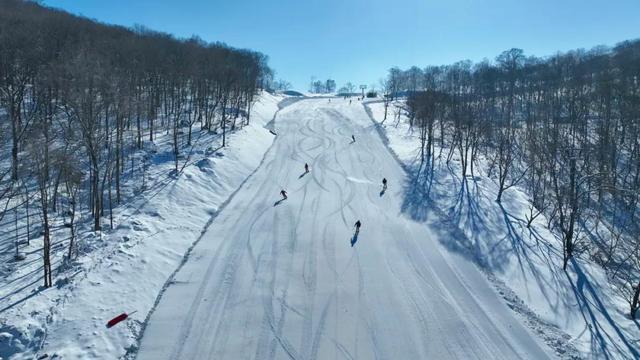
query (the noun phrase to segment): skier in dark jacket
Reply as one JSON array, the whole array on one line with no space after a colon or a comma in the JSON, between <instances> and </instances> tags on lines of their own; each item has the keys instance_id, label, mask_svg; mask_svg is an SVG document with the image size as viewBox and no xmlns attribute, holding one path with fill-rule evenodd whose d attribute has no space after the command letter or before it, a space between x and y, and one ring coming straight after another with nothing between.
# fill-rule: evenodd
<instances>
[{"instance_id":1,"label":"skier in dark jacket","mask_svg":"<svg viewBox=\"0 0 640 360\"><path fill-rule=\"evenodd\" d=\"M359 221L358 219L354 225L356 229L355 231L355 235L358 235L359 234L360 228L362 224L360 220Z\"/></svg>"},{"instance_id":2,"label":"skier in dark jacket","mask_svg":"<svg viewBox=\"0 0 640 360\"><path fill-rule=\"evenodd\" d=\"M387 180L388 179L384 178L382 180L383 187L383 191L386 191L387 187Z\"/></svg>"},{"instance_id":3,"label":"skier in dark jacket","mask_svg":"<svg viewBox=\"0 0 640 360\"><path fill-rule=\"evenodd\" d=\"M356 140L354 135L352 135L352 142L355 142Z\"/></svg>"},{"instance_id":4,"label":"skier in dark jacket","mask_svg":"<svg viewBox=\"0 0 640 360\"><path fill-rule=\"evenodd\" d=\"M283 196L283 200L286 199L287 199L287 194L285 190L283 190L285 189L281 190L280 194Z\"/></svg>"},{"instance_id":5,"label":"skier in dark jacket","mask_svg":"<svg viewBox=\"0 0 640 360\"><path fill-rule=\"evenodd\" d=\"M306 162L304 166L305 169L305 173L308 173L309 171L309 167L307 163Z\"/></svg>"}]
</instances>

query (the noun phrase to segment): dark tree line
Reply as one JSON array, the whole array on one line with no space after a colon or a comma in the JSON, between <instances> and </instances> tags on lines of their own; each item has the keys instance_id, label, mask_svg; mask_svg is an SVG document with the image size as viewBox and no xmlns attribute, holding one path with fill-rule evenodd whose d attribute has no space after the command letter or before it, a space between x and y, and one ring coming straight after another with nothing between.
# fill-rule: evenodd
<instances>
[{"instance_id":1,"label":"dark tree line","mask_svg":"<svg viewBox=\"0 0 640 360\"><path fill-rule=\"evenodd\" d=\"M10 158L10 167L0 170L0 197L2 217L11 198L35 188L41 215L44 240L45 286L51 286L50 243L50 213L62 210L70 220L71 237L68 256L75 256L74 220L82 198L93 218L93 228L100 231L105 212L121 201L121 183L128 161L133 161L132 154L163 132L171 134L176 173L185 146L192 144L192 127L198 123L202 131L222 132L222 147L227 143L227 132L247 123L256 94L271 79L266 56L260 53L232 48L220 43L207 43L197 38L183 40L142 28L131 29L103 24L26 1L0 0L0 122L3 159ZM60 209L60 199L64 199L65 209ZM142 177L144 172L130 175Z\"/></svg>"},{"instance_id":2,"label":"dark tree line","mask_svg":"<svg viewBox=\"0 0 640 360\"><path fill-rule=\"evenodd\" d=\"M632 317L640 306L640 247L637 209L640 186L640 41L626 41L611 49L602 47L557 54L548 58L526 57L521 49L506 50L492 62L473 63L465 61L451 65L403 70L392 68L384 82L387 99L407 95L406 110L410 125L417 130L421 141L421 161L418 176L432 176L434 159L441 155L449 162L455 153L460 158L462 178L466 181L467 171L472 175L481 156L486 160L488 175L495 179L498 186L497 202L501 201L504 191L518 183L527 190L534 203L526 220L528 227L539 214L545 214L550 227L561 235L563 246L563 269L575 254L589 249L618 283L629 302ZM444 150L447 154L434 154L437 145Z\"/></svg>"},{"instance_id":3,"label":"dark tree line","mask_svg":"<svg viewBox=\"0 0 640 360\"><path fill-rule=\"evenodd\" d=\"M326 81L316 80L314 81L312 77L312 82L311 82L309 91L316 94L331 93L335 91L336 89L336 84L335 80L331 79L327 79Z\"/></svg>"}]
</instances>

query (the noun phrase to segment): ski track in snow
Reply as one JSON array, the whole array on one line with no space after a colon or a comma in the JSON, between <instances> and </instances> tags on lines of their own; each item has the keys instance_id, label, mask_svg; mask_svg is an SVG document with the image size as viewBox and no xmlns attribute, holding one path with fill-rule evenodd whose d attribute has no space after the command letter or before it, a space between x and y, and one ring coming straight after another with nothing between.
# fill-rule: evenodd
<instances>
[{"instance_id":1,"label":"ski track in snow","mask_svg":"<svg viewBox=\"0 0 640 360\"><path fill-rule=\"evenodd\" d=\"M278 135L260 167L218 215L164 291L146 325L137 359L420 359L453 358L476 359L550 358L550 351L523 326L477 268L467 260L443 249L437 236L427 225L410 220L400 212L405 173L386 148L362 106L337 100L329 103L324 99L298 101L279 112L276 127ZM359 219L364 224L352 247L353 223ZM289 191L288 199L277 203L280 188ZM380 181L385 176L389 181L389 189L381 194ZM310 165L310 173L303 173L304 162ZM355 134L356 142L351 144L351 134Z\"/></svg>"}]
</instances>

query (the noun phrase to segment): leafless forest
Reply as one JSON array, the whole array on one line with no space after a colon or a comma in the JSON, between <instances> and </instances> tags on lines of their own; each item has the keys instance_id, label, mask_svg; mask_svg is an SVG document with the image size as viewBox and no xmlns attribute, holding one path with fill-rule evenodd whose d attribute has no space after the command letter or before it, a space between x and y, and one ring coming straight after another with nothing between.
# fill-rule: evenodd
<instances>
[{"instance_id":1,"label":"leafless forest","mask_svg":"<svg viewBox=\"0 0 640 360\"><path fill-rule=\"evenodd\" d=\"M527 218L528 226L543 213L549 225L563 241L563 269L576 255L590 256L606 269L610 279L629 303L631 316L635 317L639 307L640 281L640 248L638 220L638 192L640 188L640 41L628 41L611 48L598 47L590 50L578 50L543 58L525 56L521 49L513 49L503 52L495 60L476 63L465 61L446 66L400 69L392 68L382 85L385 95L385 115L399 120L399 115L404 112L421 140L420 162L416 174L428 187L436 158L444 158L447 163L455 156L461 160L461 178L473 177L479 163L498 184L497 202L501 201L503 192L517 184L527 190L533 205ZM398 95L408 95L406 105L390 106Z\"/></svg>"},{"instance_id":2,"label":"leafless forest","mask_svg":"<svg viewBox=\"0 0 640 360\"><path fill-rule=\"evenodd\" d=\"M130 155L153 141L157 134L170 134L176 173L184 160L184 153L192 141L192 127L199 126L199 130L222 133L222 142L211 146L225 146L227 132L248 123L255 95L272 76L265 56L260 53L232 48L220 43L209 44L197 38L183 40L142 28L131 29L107 25L28 2L13 0L2 0L0 16L0 155L0 219L18 208L27 216L26 237L15 241L16 258L20 258L19 244L31 238L30 224L38 223L39 234L43 239L44 287L52 286L50 254L51 242L51 214L63 214L69 232L68 259L76 257L75 228L79 210L91 214L94 231L100 230L111 209L122 201L121 181L124 176L135 178L143 184L145 175L138 163L142 160Z\"/></svg>"}]
</instances>

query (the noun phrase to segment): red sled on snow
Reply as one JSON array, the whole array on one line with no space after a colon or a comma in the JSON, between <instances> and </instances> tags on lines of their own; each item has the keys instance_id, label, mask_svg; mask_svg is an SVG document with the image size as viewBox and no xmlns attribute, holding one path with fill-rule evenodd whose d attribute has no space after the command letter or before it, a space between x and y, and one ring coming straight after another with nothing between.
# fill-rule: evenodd
<instances>
[{"instance_id":1,"label":"red sled on snow","mask_svg":"<svg viewBox=\"0 0 640 360\"><path fill-rule=\"evenodd\" d=\"M123 321L127 319L131 314L135 313L135 311L130 314L124 313L123 313L115 317L109 321L106 325L107 328L110 328Z\"/></svg>"}]
</instances>

